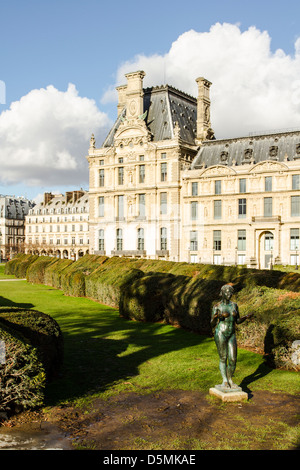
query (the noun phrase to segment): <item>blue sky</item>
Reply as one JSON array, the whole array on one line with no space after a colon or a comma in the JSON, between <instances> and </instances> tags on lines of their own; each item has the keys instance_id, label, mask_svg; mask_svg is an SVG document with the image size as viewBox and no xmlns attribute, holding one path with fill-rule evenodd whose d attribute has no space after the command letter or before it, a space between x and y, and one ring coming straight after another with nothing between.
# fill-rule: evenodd
<instances>
[{"instance_id":1,"label":"blue sky","mask_svg":"<svg viewBox=\"0 0 300 470\"><path fill-rule=\"evenodd\" d=\"M44 191L75 189L81 185L88 189L86 154L90 132L99 133L99 144L116 115L116 102L104 98L122 79L122 74L131 66L148 64L147 79L163 83L164 72L152 74L150 64L158 63L157 58L177 56L179 61L182 47L189 47L194 37L211 47L211 55L220 61L219 77L232 82L232 76L227 75L227 68L238 66L234 52L224 65L217 54L216 38L225 32L224 28L210 33L212 27L218 23L223 24L237 25L238 31L228 29L227 36L232 34L232 42L241 41L244 60L239 66L246 68L257 55L256 49L251 47L257 39L257 48L269 48L264 57L270 58L279 48L283 51L280 58L272 57L269 67L273 77L286 63L287 73L280 81L288 86L288 74L293 74L294 85L293 94L298 93L297 75L298 65L294 60L296 42L300 35L300 4L295 0L278 1L265 0L248 2L235 0L187 1L125 1L105 2L93 0L0 0L0 80L6 84L5 102L0 103L0 163L3 170L0 182L0 193L22 195L32 198ZM170 66L167 80L185 91L191 92L186 77L190 68L188 63L187 68L176 75ZM71 130L61 132L69 118L71 122L77 109L79 123L84 131L76 133L76 118ZM300 127L295 113L294 121L278 122L278 127ZM235 81L242 84L238 96L242 96L246 87L238 71ZM31 169L39 159L42 154L39 171L31 177ZM65 121L52 119L61 109L65 110ZM217 73L207 61L202 67L213 75ZM82 156L71 156L75 149L81 148ZM64 139L70 139L76 135L73 145L68 146ZM242 35L252 27L256 30L254 35ZM249 123L249 131L255 129L255 117ZM59 162L61 173L51 171ZM199 35L186 35L180 40L181 36L193 30ZM191 59L191 70L193 59L198 53L196 47ZM245 50L250 52L247 65ZM15 160L9 158L13 152L17 155ZM48 125L51 141L46 137ZM91 122L85 125L89 120L83 113L89 114ZM270 41L268 47L264 30ZM69 83L74 86L67 93ZM48 90L43 95L37 90ZM26 136L30 136L31 141L26 143ZM269 84L272 79L263 77ZM62 109L61 102L68 104ZM12 111L12 102L17 103ZM227 47L222 56L229 52ZM66 171L69 164L72 171ZM93 130L93 115L95 126Z\"/></svg>"}]
</instances>

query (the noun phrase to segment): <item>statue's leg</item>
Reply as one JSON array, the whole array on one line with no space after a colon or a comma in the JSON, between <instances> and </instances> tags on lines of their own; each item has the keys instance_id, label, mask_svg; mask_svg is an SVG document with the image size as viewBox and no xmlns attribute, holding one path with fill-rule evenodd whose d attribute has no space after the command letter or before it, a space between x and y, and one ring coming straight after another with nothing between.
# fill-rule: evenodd
<instances>
[{"instance_id":1,"label":"statue's leg","mask_svg":"<svg viewBox=\"0 0 300 470\"><path fill-rule=\"evenodd\" d=\"M236 387L237 385L233 383L232 377L233 377L235 371L237 358L237 346L236 337L234 333L229 339L228 344L228 369L227 367L228 380L231 387Z\"/></svg>"},{"instance_id":2,"label":"statue's leg","mask_svg":"<svg viewBox=\"0 0 300 470\"><path fill-rule=\"evenodd\" d=\"M215 336L215 340L217 347L220 360L219 361L219 367L221 374L223 383L221 384L224 386L228 386L227 367L227 339L226 337L221 334L223 333L218 332Z\"/></svg>"}]
</instances>

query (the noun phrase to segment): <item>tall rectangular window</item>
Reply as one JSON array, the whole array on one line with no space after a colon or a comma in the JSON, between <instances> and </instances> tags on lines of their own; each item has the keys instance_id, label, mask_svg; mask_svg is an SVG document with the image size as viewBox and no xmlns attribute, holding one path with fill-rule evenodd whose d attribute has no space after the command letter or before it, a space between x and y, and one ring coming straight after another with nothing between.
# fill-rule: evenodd
<instances>
[{"instance_id":1,"label":"tall rectangular window","mask_svg":"<svg viewBox=\"0 0 300 470\"><path fill-rule=\"evenodd\" d=\"M246 193L246 178L243 178L239 179L239 192L242 193Z\"/></svg>"},{"instance_id":2,"label":"tall rectangular window","mask_svg":"<svg viewBox=\"0 0 300 470\"><path fill-rule=\"evenodd\" d=\"M138 231L138 247L137 245L138 250L144 250L144 230L143 228L139 228Z\"/></svg>"},{"instance_id":3,"label":"tall rectangular window","mask_svg":"<svg viewBox=\"0 0 300 470\"><path fill-rule=\"evenodd\" d=\"M198 216L198 202L196 201L192 201L191 204L191 220L197 220Z\"/></svg>"},{"instance_id":4,"label":"tall rectangular window","mask_svg":"<svg viewBox=\"0 0 300 470\"><path fill-rule=\"evenodd\" d=\"M300 249L299 240L299 228L292 228L294 229L290 229L290 250L293 251L298 250Z\"/></svg>"},{"instance_id":5,"label":"tall rectangular window","mask_svg":"<svg viewBox=\"0 0 300 470\"><path fill-rule=\"evenodd\" d=\"M216 180L215 183L215 193L216 195L221 194L221 180Z\"/></svg>"},{"instance_id":6,"label":"tall rectangular window","mask_svg":"<svg viewBox=\"0 0 300 470\"><path fill-rule=\"evenodd\" d=\"M193 251L197 251L198 249L198 232L196 231L191 231L190 234L190 250Z\"/></svg>"},{"instance_id":7,"label":"tall rectangular window","mask_svg":"<svg viewBox=\"0 0 300 470\"><path fill-rule=\"evenodd\" d=\"M124 197L125 196L121 195L119 196L118 197L118 218L120 219L124 218Z\"/></svg>"},{"instance_id":8,"label":"tall rectangular window","mask_svg":"<svg viewBox=\"0 0 300 470\"><path fill-rule=\"evenodd\" d=\"M123 250L123 233L122 229L117 229L116 234L117 250L119 251Z\"/></svg>"},{"instance_id":9,"label":"tall rectangular window","mask_svg":"<svg viewBox=\"0 0 300 470\"><path fill-rule=\"evenodd\" d=\"M292 189L295 190L299 190L300 188L300 175L298 174L294 175L292 175Z\"/></svg>"},{"instance_id":10,"label":"tall rectangular window","mask_svg":"<svg viewBox=\"0 0 300 470\"><path fill-rule=\"evenodd\" d=\"M222 201L220 200L214 200L214 219L221 219L222 215Z\"/></svg>"},{"instance_id":11,"label":"tall rectangular window","mask_svg":"<svg viewBox=\"0 0 300 470\"><path fill-rule=\"evenodd\" d=\"M145 181L145 165L139 165L139 183L144 183Z\"/></svg>"},{"instance_id":12,"label":"tall rectangular window","mask_svg":"<svg viewBox=\"0 0 300 470\"><path fill-rule=\"evenodd\" d=\"M165 162L161 163L161 182L167 181L167 164L168 163Z\"/></svg>"},{"instance_id":13,"label":"tall rectangular window","mask_svg":"<svg viewBox=\"0 0 300 470\"><path fill-rule=\"evenodd\" d=\"M167 193L165 192L161 193L160 194L160 214L162 215L166 215L167 213Z\"/></svg>"},{"instance_id":14,"label":"tall rectangular window","mask_svg":"<svg viewBox=\"0 0 300 470\"><path fill-rule=\"evenodd\" d=\"M118 183L119 185L123 185L124 183L124 167L119 167L118 170Z\"/></svg>"},{"instance_id":15,"label":"tall rectangular window","mask_svg":"<svg viewBox=\"0 0 300 470\"><path fill-rule=\"evenodd\" d=\"M291 216L300 216L300 196L291 196Z\"/></svg>"},{"instance_id":16,"label":"tall rectangular window","mask_svg":"<svg viewBox=\"0 0 300 470\"><path fill-rule=\"evenodd\" d=\"M214 230L213 233L213 249L216 251L220 251L221 249L221 231L219 230Z\"/></svg>"},{"instance_id":17,"label":"tall rectangular window","mask_svg":"<svg viewBox=\"0 0 300 470\"><path fill-rule=\"evenodd\" d=\"M164 227L160 229L160 249L163 250L167 250L167 228Z\"/></svg>"},{"instance_id":18,"label":"tall rectangular window","mask_svg":"<svg viewBox=\"0 0 300 470\"><path fill-rule=\"evenodd\" d=\"M145 217L146 213L145 215L145 194L139 194L139 217Z\"/></svg>"},{"instance_id":19,"label":"tall rectangular window","mask_svg":"<svg viewBox=\"0 0 300 470\"><path fill-rule=\"evenodd\" d=\"M270 176L266 177L265 178L265 191L272 191L272 177Z\"/></svg>"},{"instance_id":20,"label":"tall rectangular window","mask_svg":"<svg viewBox=\"0 0 300 470\"><path fill-rule=\"evenodd\" d=\"M265 217L269 217L272 216L272 199L271 197L268 197L264 198L264 215Z\"/></svg>"},{"instance_id":21,"label":"tall rectangular window","mask_svg":"<svg viewBox=\"0 0 300 470\"><path fill-rule=\"evenodd\" d=\"M99 198L99 204L98 209L99 207L98 216L100 217L104 217L104 198L105 197L101 196Z\"/></svg>"},{"instance_id":22,"label":"tall rectangular window","mask_svg":"<svg viewBox=\"0 0 300 470\"><path fill-rule=\"evenodd\" d=\"M100 229L98 233L98 248L100 251L104 251L104 230L102 229Z\"/></svg>"},{"instance_id":23,"label":"tall rectangular window","mask_svg":"<svg viewBox=\"0 0 300 470\"><path fill-rule=\"evenodd\" d=\"M241 218L245 218L246 216L246 198L243 198L238 200L238 217Z\"/></svg>"},{"instance_id":24,"label":"tall rectangular window","mask_svg":"<svg viewBox=\"0 0 300 470\"><path fill-rule=\"evenodd\" d=\"M99 185L100 187L104 187L104 169L100 169L99 172Z\"/></svg>"},{"instance_id":25,"label":"tall rectangular window","mask_svg":"<svg viewBox=\"0 0 300 470\"><path fill-rule=\"evenodd\" d=\"M192 182L192 196L198 196L198 182Z\"/></svg>"},{"instance_id":26,"label":"tall rectangular window","mask_svg":"<svg viewBox=\"0 0 300 470\"><path fill-rule=\"evenodd\" d=\"M238 251L246 251L246 230L238 230L238 240L237 247Z\"/></svg>"}]
</instances>

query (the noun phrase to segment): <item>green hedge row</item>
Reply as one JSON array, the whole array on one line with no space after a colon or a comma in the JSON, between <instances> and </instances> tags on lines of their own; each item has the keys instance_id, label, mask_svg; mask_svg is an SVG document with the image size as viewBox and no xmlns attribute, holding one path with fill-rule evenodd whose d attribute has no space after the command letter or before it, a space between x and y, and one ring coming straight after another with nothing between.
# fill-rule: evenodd
<instances>
[{"instance_id":1,"label":"green hedge row","mask_svg":"<svg viewBox=\"0 0 300 470\"><path fill-rule=\"evenodd\" d=\"M299 326L300 322L299 316L300 300L298 293L300 289L300 274L293 272L286 272L271 270L257 270L231 266L204 265L153 260L87 255L75 262L44 257L42 261L35 256L23 255L7 264L7 272L18 276L26 274L29 281L41 283L62 289L66 295L85 296L111 306L119 308L119 312L124 317L140 321L164 321L202 334L211 335L210 318L212 306L219 300L219 293L222 285L229 282L233 283L242 316L250 307L254 307L255 317L239 326L238 337L240 345L251 346L263 351L278 366L294 367L289 358L291 343L300 338Z\"/></svg>"},{"instance_id":2,"label":"green hedge row","mask_svg":"<svg viewBox=\"0 0 300 470\"><path fill-rule=\"evenodd\" d=\"M44 397L44 390L46 383L56 375L63 360L63 338L59 327L56 321L48 315L34 310L26 310L15 307L0 307L0 339L5 345L5 354L1 361L0 368L0 410L12 412L42 405Z\"/></svg>"}]
</instances>

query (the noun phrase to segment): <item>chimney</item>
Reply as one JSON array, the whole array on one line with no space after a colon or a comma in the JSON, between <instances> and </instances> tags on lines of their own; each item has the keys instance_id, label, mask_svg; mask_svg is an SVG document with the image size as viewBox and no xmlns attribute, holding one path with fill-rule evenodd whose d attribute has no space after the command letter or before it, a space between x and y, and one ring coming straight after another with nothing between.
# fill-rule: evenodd
<instances>
[{"instance_id":1,"label":"chimney","mask_svg":"<svg viewBox=\"0 0 300 470\"><path fill-rule=\"evenodd\" d=\"M214 137L214 133L211 128L210 113L210 90L211 82L202 77L198 77L196 81L198 85L197 111L197 129L196 142L200 143L204 140L209 140Z\"/></svg>"},{"instance_id":2,"label":"chimney","mask_svg":"<svg viewBox=\"0 0 300 470\"><path fill-rule=\"evenodd\" d=\"M125 75L127 79L126 96L127 114L127 118L132 119L136 118L143 114L144 111L143 106L143 95L144 97L143 88L143 79L145 75L145 71L139 71L135 72L129 73Z\"/></svg>"},{"instance_id":3,"label":"chimney","mask_svg":"<svg viewBox=\"0 0 300 470\"><path fill-rule=\"evenodd\" d=\"M126 95L127 85L123 85L116 88L116 89L118 93L118 104L117 108L118 112L118 117L126 104Z\"/></svg>"},{"instance_id":4,"label":"chimney","mask_svg":"<svg viewBox=\"0 0 300 470\"><path fill-rule=\"evenodd\" d=\"M51 192L49 193L44 193L44 206L50 202L54 197L54 196Z\"/></svg>"}]
</instances>

